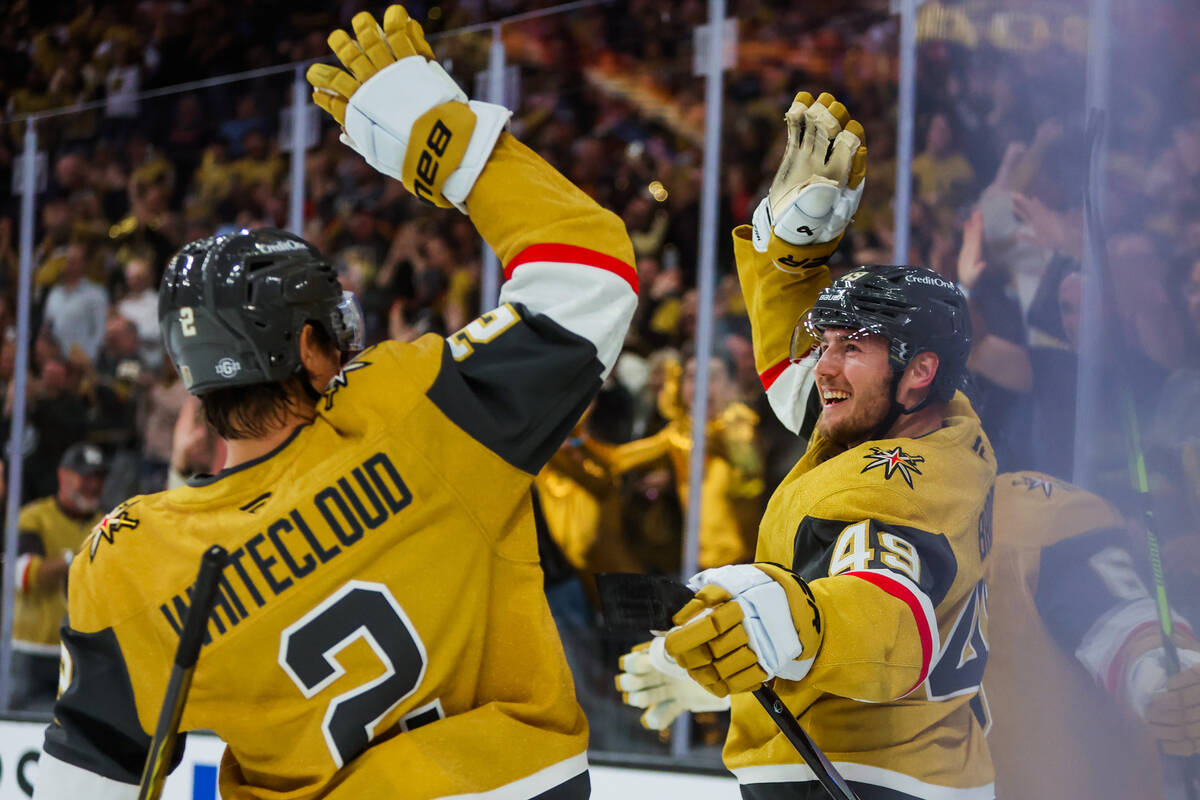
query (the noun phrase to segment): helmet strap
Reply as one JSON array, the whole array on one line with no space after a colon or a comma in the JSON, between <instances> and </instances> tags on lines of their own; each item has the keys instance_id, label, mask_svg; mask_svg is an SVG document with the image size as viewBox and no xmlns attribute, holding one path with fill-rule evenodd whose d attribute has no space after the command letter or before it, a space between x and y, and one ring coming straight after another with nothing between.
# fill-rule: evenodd
<instances>
[{"instance_id":1,"label":"helmet strap","mask_svg":"<svg viewBox=\"0 0 1200 800\"><path fill-rule=\"evenodd\" d=\"M890 408L885 417L871 433L869 438L873 440L883 438L901 416L915 413L926 407L932 401L933 391L928 392L925 397L911 408L906 408L898 401L898 391L905 367L893 367L889 391Z\"/></svg>"},{"instance_id":2,"label":"helmet strap","mask_svg":"<svg viewBox=\"0 0 1200 800\"><path fill-rule=\"evenodd\" d=\"M884 418L871 432L868 439L873 440L884 438L885 436L902 414L909 413L898 401L897 397L899 385L905 368L892 368L892 378L889 389L889 396L890 408Z\"/></svg>"}]
</instances>

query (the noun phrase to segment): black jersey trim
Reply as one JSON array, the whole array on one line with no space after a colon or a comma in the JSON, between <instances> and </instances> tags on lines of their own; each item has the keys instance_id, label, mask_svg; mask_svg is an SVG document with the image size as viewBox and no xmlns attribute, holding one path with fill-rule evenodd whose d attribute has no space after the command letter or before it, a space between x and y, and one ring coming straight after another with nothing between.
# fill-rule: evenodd
<instances>
[{"instance_id":1,"label":"black jersey trim","mask_svg":"<svg viewBox=\"0 0 1200 800\"><path fill-rule=\"evenodd\" d=\"M115 633L110 627L90 634L74 631L65 621L60 631L62 640L71 657L72 681L55 705L54 718L45 735L44 750L59 760L118 782L138 784L152 739L142 728L138 718L132 682ZM182 758L184 734L181 735L169 769L174 769Z\"/></svg>"},{"instance_id":2,"label":"black jersey trim","mask_svg":"<svg viewBox=\"0 0 1200 800\"><path fill-rule=\"evenodd\" d=\"M537 473L557 450L602 385L602 367L595 345L542 314L530 314L522 304L512 304L519 320L490 341L472 344L472 352L457 362L448 343L444 344L440 371L426 395L443 414L466 433L513 466L532 475Z\"/></svg>"},{"instance_id":3,"label":"black jersey trim","mask_svg":"<svg viewBox=\"0 0 1200 800\"><path fill-rule=\"evenodd\" d=\"M571 778L535 796L529 800L587 800L590 796L590 773L586 770Z\"/></svg>"},{"instance_id":4,"label":"black jersey trim","mask_svg":"<svg viewBox=\"0 0 1200 800\"><path fill-rule=\"evenodd\" d=\"M888 550L879 545L879 535L887 532L902 539L914 548L918 555L921 566L917 587L928 596L934 609L940 604L953 584L957 574L958 564L952 547L946 536L907 526L881 522L869 518L867 534L869 545L875 553L866 568L872 570L896 571L883 559ZM794 536L792 570L807 581L828 577L835 544L842 531L856 522L824 519L808 516L801 521Z\"/></svg>"},{"instance_id":5,"label":"black jersey trim","mask_svg":"<svg viewBox=\"0 0 1200 800\"><path fill-rule=\"evenodd\" d=\"M296 427L283 442L269 452L250 460L220 471L216 474L197 474L187 480L187 485L194 487L209 486L232 475L266 461L277 455L294 441L307 424L303 424Z\"/></svg>"},{"instance_id":6,"label":"black jersey trim","mask_svg":"<svg viewBox=\"0 0 1200 800\"><path fill-rule=\"evenodd\" d=\"M739 784L741 795L744 800L828 800L830 794L817 780L803 782L788 782ZM856 781L845 781L860 800L923 800L916 796L885 787Z\"/></svg>"},{"instance_id":7,"label":"black jersey trim","mask_svg":"<svg viewBox=\"0 0 1200 800\"><path fill-rule=\"evenodd\" d=\"M1128 551L1130 541L1125 529L1112 527L1099 529L1063 540L1042 549L1038 584L1034 597L1035 605L1053 638L1067 653L1074 653L1093 624L1119 601L1092 566L1091 558L1108 547L1116 547Z\"/></svg>"},{"instance_id":8,"label":"black jersey trim","mask_svg":"<svg viewBox=\"0 0 1200 800\"><path fill-rule=\"evenodd\" d=\"M41 531L25 530L19 530L17 542L17 555L46 556L46 551L45 543Z\"/></svg>"}]
</instances>

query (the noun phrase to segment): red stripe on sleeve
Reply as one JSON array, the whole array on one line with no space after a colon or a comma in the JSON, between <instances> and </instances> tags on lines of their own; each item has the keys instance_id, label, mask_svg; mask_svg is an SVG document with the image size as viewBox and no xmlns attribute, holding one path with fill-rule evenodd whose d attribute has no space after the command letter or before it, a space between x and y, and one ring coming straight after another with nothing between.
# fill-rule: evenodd
<instances>
[{"instance_id":1,"label":"red stripe on sleeve","mask_svg":"<svg viewBox=\"0 0 1200 800\"><path fill-rule=\"evenodd\" d=\"M874 572L849 572L844 574L860 578L876 586L888 594L904 601L909 607L913 614L921 643L923 658L922 668L918 679L909 692L921 685L925 680L931 667L933 655L933 638L931 628L923 606L913 592L902 583L885 575Z\"/></svg>"},{"instance_id":2,"label":"red stripe on sleeve","mask_svg":"<svg viewBox=\"0 0 1200 800\"><path fill-rule=\"evenodd\" d=\"M510 279L515 269L522 264L532 262L551 262L574 263L595 267L614 273L627 282L636 294L639 288L637 274L634 267L612 256L586 248L567 244L543 244L530 245L513 258L505 267L504 274L506 280Z\"/></svg>"},{"instance_id":3,"label":"red stripe on sleeve","mask_svg":"<svg viewBox=\"0 0 1200 800\"><path fill-rule=\"evenodd\" d=\"M790 359L785 359L774 365L760 373L760 379L765 389L769 389L786 368L792 363Z\"/></svg>"},{"instance_id":4,"label":"red stripe on sleeve","mask_svg":"<svg viewBox=\"0 0 1200 800\"><path fill-rule=\"evenodd\" d=\"M1126 635L1123 642L1116 650L1103 679L1103 684L1110 694L1116 695L1118 690L1120 681L1128 664L1129 653L1125 652L1131 640L1148 628L1160 626L1159 620L1141 622L1134 626ZM1191 638L1195 638L1195 635L1189 626L1175 621L1173 627Z\"/></svg>"},{"instance_id":5,"label":"red stripe on sleeve","mask_svg":"<svg viewBox=\"0 0 1200 800\"><path fill-rule=\"evenodd\" d=\"M30 588L30 572L35 560L32 556L25 556L23 566L18 562L21 569L18 584L19 590L27 592Z\"/></svg>"}]
</instances>

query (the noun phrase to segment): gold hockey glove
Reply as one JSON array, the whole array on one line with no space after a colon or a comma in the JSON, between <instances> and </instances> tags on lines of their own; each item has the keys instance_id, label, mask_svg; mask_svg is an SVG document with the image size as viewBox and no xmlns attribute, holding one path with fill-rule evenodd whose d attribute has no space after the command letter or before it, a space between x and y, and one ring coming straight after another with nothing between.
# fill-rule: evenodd
<instances>
[{"instance_id":1,"label":"gold hockey glove","mask_svg":"<svg viewBox=\"0 0 1200 800\"><path fill-rule=\"evenodd\" d=\"M378 171L401 181L410 192L440 207L454 206L466 214L466 200L512 112L494 104L471 101L436 61L420 27L399 4L387 8L382 29L369 12L361 12L352 19L356 39L337 29L328 38L329 46L349 72L325 64L311 65L306 76L314 88L313 100L343 126L342 141L362 155Z\"/></svg>"},{"instance_id":2,"label":"gold hockey glove","mask_svg":"<svg viewBox=\"0 0 1200 800\"><path fill-rule=\"evenodd\" d=\"M750 565L733 565L702 571L687 583L697 594L673 619L677 626L666 635L665 651L702 686L719 697L755 689L764 682L777 676L790 680L801 680L809 671L822 642L820 610L805 580L775 563L758 563Z\"/></svg>"}]
</instances>

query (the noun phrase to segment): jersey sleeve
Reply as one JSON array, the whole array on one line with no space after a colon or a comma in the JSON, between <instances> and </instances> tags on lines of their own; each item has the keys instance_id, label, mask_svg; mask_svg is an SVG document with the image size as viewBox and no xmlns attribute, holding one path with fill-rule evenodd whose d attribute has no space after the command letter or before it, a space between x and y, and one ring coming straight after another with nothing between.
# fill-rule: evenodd
<instances>
[{"instance_id":1,"label":"jersey sleeve","mask_svg":"<svg viewBox=\"0 0 1200 800\"><path fill-rule=\"evenodd\" d=\"M46 555L46 548L39 519L31 508L22 510L18 520L18 531L16 573L16 589L18 593L27 593L33 591L37 572Z\"/></svg>"},{"instance_id":2,"label":"jersey sleeve","mask_svg":"<svg viewBox=\"0 0 1200 800\"><path fill-rule=\"evenodd\" d=\"M503 264L505 278L498 307L447 338L438 375L427 394L451 420L514 466L532 474L540 470L573 427L615 363L637 303L637 280L630 241L620 218L595 203L529 149L505 133L467 200L471 219Z\"/></svg>"},{"instance_id":3,"label":"jersey sleeve","mask_svg":"<svg viewBox=\"0 0 1200 800\"><path fill-rule=\"evenodd\" d=\"M36 798L86 797L90 800L122 800L135 798L152 739L143 721L152 725L159 709L139 709L135 681L144 699L148 680L133 664L147 659L146 646L137 647L139 652L127 651L114 627L106 623L125 587L110 572L97 572L88 558L81 556L72 563L70 606L61 628L60 692L43 742L43 755L39 763ZM181 732L169 769L174 770L182 756L185 735ZM165 672L157 678L165 688L168 676ZM159 692L154 702L162 701Z\"/></svg>"},{"instance_id":4,"label":"jersey sleeve","mask_svg":"<svg viewBox=\"0 0 1200 800\"><path fill-rule=\"evenodd\" d=\"M89 633L73 630L68 617L61 629L63 651L61 668L63 688L55 706L53 720L46 730L35 798L88 797L94 800L132 800L137 797L138 786L152 739L139 722L131 677L115 633L111 627ZM172 771L182 758L184 734L180 734L171 766Z\"/></svg>"},{"instance_id":5,"label":"jersey sleeve","mask_svg":"<svg viewBox=\"0 0 1200 800\"><path fill-rule=\"evenodd\" d=\"M1099 684L1114 694L1118 693L1125 667L1148 650L1161 645L1158 609L1136 569L1129 549L1130 539L1124 527L1099 528L1061 541L1042 549L1038 585L1034 599L1040 615L1054 639L1065 652L1072 653ZM1195 647L1195 636L1186 620L1172 610L1172 619L1185 644Z\"/></svg>"},{"instance_id":6,"label":"jersey sleeve","mask_svg":"<svg viewBox=\"0 0 1200 800\"><path fill-rule=\"evenodd\" d=\"M839 494L861 499L870 493L860 489L837 493L814 507L815 514L803 518L796 535L796 554L822 552L819 560L794 559L793 570L807 579L821 609L824 627L823 643L807 680L823 691L858 700L877 702L893 700L907 695L924 683L941 649L936 609L945 599L958 574L958 564L952 546L944 535L868 516L850 520L833 518L864 509L851 507L836 515L829 512L839 504ZM825 547L814 549L814 542L824 543Z\"/></svg>"},{"instance_id":7,"label":"jersey sleeve","mask_svg":"<svg viewBox=\"0 0 1200 800\"><path fill-rule=\"evenodd\" d=\"M756 367L773 411L785 427L798 434L812 423L820 407L809 402L813 391L816 360L815 342L809 340L802 344L805 356L794 362L790 357L792 336L798 321L811 307L821 289L829 285L830 277L825 262L840 240L807 247L792 246L772 235L766 253L759 253L753 246L750 225L741 225L733 231L734 250L739 280L750 318Z\"/></svg>"}]
</instances>

